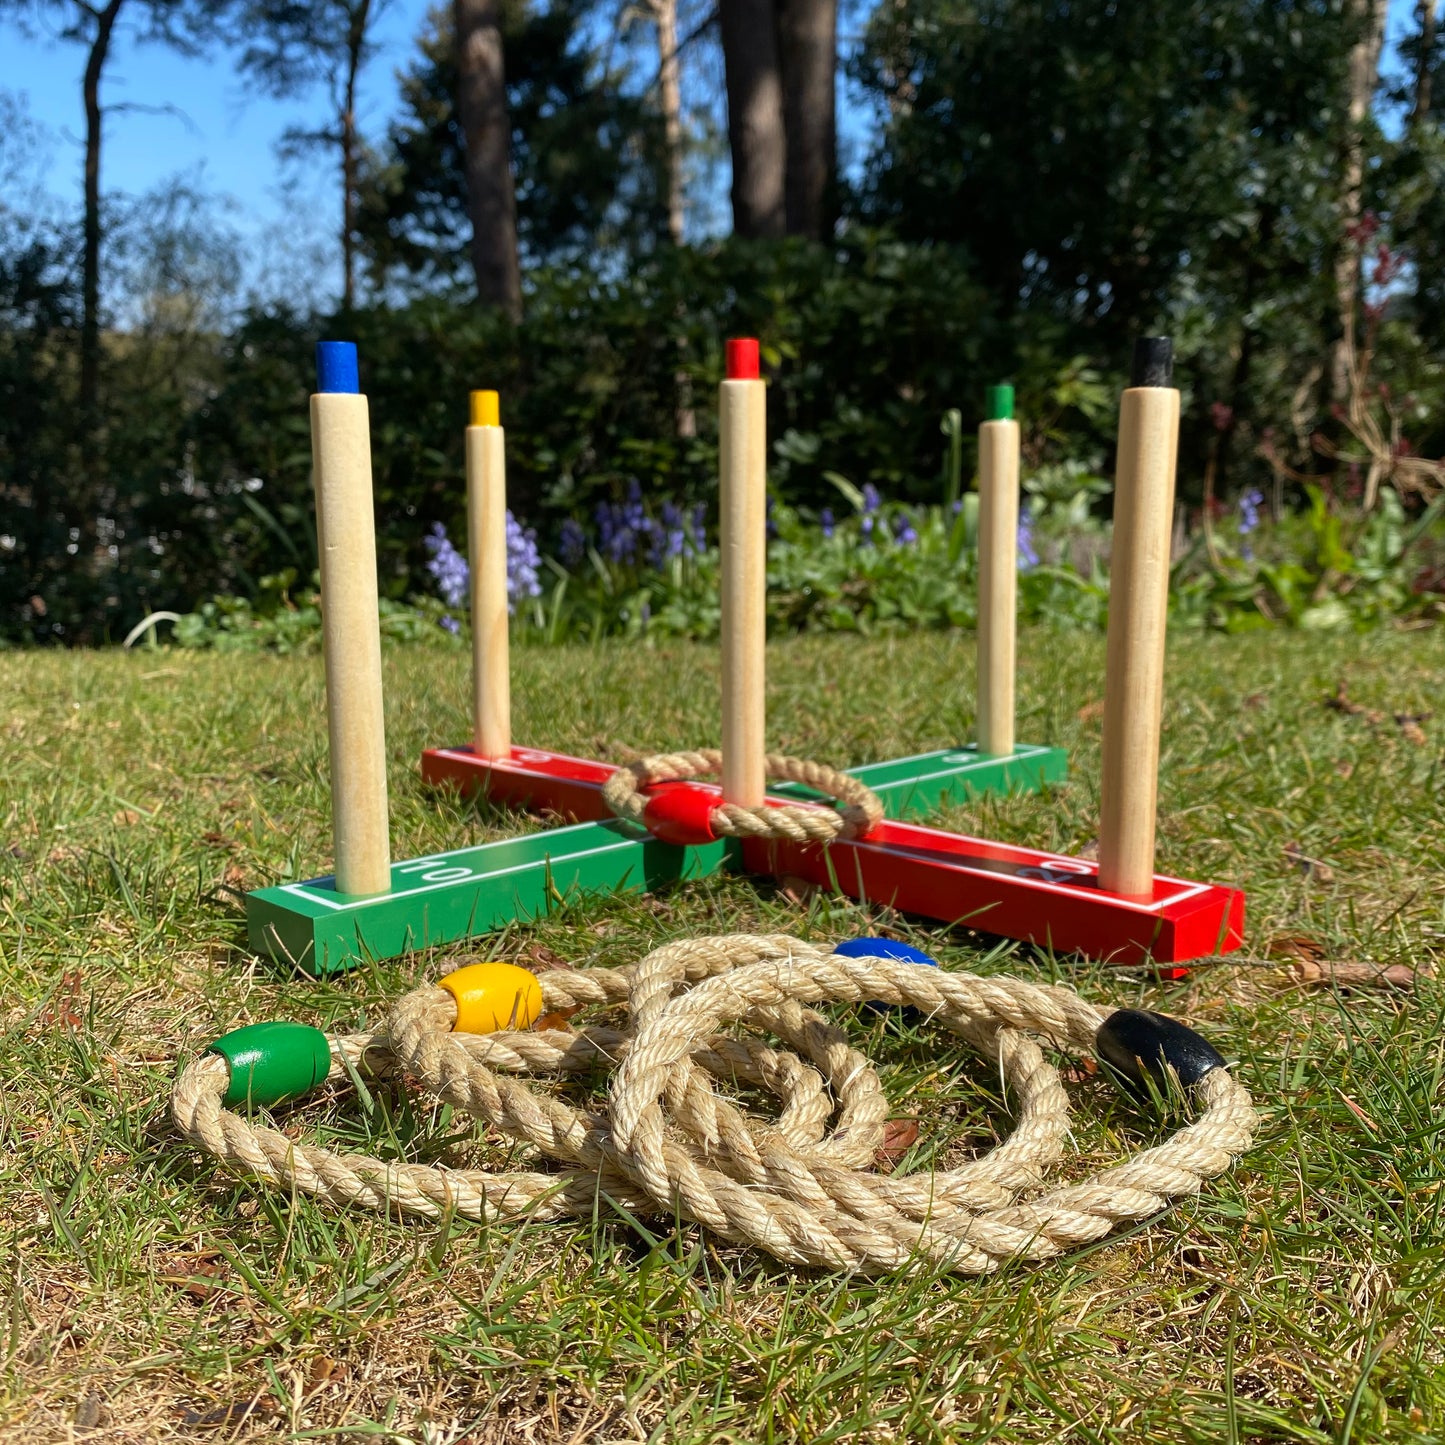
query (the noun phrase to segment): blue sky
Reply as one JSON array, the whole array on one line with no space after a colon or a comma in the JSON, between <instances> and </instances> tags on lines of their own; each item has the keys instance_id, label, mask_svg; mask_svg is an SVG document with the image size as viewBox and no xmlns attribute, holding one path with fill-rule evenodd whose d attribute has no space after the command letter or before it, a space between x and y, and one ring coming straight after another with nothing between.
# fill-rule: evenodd
<instances>
[{"instance_id":1,"label":"blue sky","mask_svg":"<svg viewBox=\"0 0 1445 1445\"><path fill-rule=\"evenodd\" d=\"M225 52L190 60L157 46L139 46L129 31L121 33L108 69L102 98L108 106L172 106L178 112L113 111L107 122L102 175L106 191L141 195L179 173L230 203L228 221L255 253L280 245L311 249L328 288L337 286L333 238L340 188L328 156L312 155L280 167L275 144L290 125L315 125L326 116L325 97L319 92L281 103L252 95ZM0 22L0 90L18 97L43 136L44 184L62 205L79 206L83 117L80 89L83 49L45 34L29 37L8 19ZM378 25L380 52L363 77L360 123L364 132L377 136L397 105L396 71L408 64L431 0L391 0ZM1415 0L1390 0L1390 31L1394 37L1410 26ZM842 129L845 140L861 141L864 120L845 116Z\"/></svg>"}]
</instances>

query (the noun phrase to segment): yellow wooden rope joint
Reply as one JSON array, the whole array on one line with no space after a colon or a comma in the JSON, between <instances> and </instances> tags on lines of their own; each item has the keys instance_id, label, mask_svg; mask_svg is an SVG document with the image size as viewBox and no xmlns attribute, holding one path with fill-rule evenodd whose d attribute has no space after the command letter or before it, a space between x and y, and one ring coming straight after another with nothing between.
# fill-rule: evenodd
<instances>
[{"instance_id":1,"label":"yellow wooden rope joint","mask_svg":"<svg viewBox=\"0 0 1445 1445\"><path fill-rule=\"evenodd\" d=\"M456 1002L456 1019L453 1032L490 1035L501 1030L529 1030L543 1012L543 996L537 977L517 965L492 962L466 966L443 977L438 986L452 995Z\"/></svg>"}]
</instances>

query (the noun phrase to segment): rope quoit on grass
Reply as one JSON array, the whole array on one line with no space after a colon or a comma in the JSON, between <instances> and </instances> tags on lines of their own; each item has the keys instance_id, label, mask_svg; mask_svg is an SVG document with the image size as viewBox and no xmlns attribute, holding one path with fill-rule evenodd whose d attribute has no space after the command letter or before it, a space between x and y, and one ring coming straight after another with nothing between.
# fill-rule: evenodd
<instances>
[{"instance_id":1,"label":"rope quoit on grass","mask_svg":"<svg viewBox=\"0 0 1445 1445\"><path fill-rule=\"evenodd\" d=\"M826 765L781 754L767 754L764 769L769 778L797 783L834 798L844 806L836 811L816 805L746 806L722 801L710 811L708 823L715 837L776 838L799 843L828 843L839 837L865 837L883 819L884 807L876 794L858 779ZM723 754L714 748L695 751L653 755L619 767L603 787L603 798L615 814L647 827L648 787L658 783L692 780L720 773Z\"/></svg>"},{"instance_id":2,"label":"rope quoit on grass","mask_svg":"<svg viewBox=\"0 0 1445 1445\"><path fill-rule=\"evenodd\" d=\"M1257 1119L1248 1095L1202 1038L1167 1017L1128 1010L1105 1014L1066 988L944 970L881 956L847 956L782 936L727 935L666 944L629 969L548 972L537 979L511 965L477 965L400 998L378 1034L329 1037L294 1025L258 1025L227 1036L180 1072L172 1098L173 1117L187 1138L233 1169L327 1201L437 1218L451 1212L478 1219L590 1217L606 1198L633 1213L683 1217L793 1264L876 1273L931 1265L982 1274L1011 1259L1044 1260L1103 1237L1119 1223L1147 1217L1224 1170L1249 1147ZM1004 1142L953 1170L882 1175L870 1169L890 1110L876 1072L839 1027L809 1007L826 1001L912 1006L996 1065L1012 1097L1016 1129ZM550 1160L554 1169L499 1173L390 1162L301 1144L232 1111L227 1102L270 1102L315 1081L339 1083L352 1076L403 1074L505 1138ZM1067 1092L1045 1049L1099 1056L1127 1078L1183 1086L1198 1116L1163 1143L1074 1184L1044 1190L1044 1175L1063 1155L1069 1131ZM519 1076L578 1074L613 1066L605 1109L587 1110L529 1086ZM625 1027L515 1029L547 1011L627 1005ZM745 1111L716 1092L722 1080L762 1089L780 1101L772 1120ZM315 1056L285 1076L267 1029L307 1034ZM783 1041L784 1050L724 1030L752 1027Z\"/></svg>"}]
</instances>

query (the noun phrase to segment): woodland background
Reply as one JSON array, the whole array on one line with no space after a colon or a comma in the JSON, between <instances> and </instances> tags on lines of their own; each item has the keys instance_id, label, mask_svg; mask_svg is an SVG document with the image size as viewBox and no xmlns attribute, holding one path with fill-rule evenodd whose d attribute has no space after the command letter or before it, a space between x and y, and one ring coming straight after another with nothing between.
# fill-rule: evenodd
<instances>
[{"instance_id":1,"label":"woodland background","mask_svg":"<svg viewBox=\"0 0 1445 1445\"><path fill-rule=\"evenodd\" d=\"M836 548L837 615L861 626L844 571L858 541L960 557L954 530L985 386L1016 382L1036 519L1056 537L1048 565L1096 582L1108 548L1070 559L1069 538L1106 532L1115 398L1135 335L1172 334L1185 398L1179 531L1211 581L1206 621L1237 591L1250 618L1302 622L1437 614L1445 582L1436 523L1445 420L1445 104L1436 0L1422 0L1388 47L1385 0L881 0L487 0L434 9L409 54L376 53L376 0L0 0L0 10L72 47L86 109L84 209L72 216L41 198L25 112L11 97L0 114L0 642L115 641L155 609L296 612L314 566L306 407L318 337L355 337L372 410L383 589L395 601L434 585L437 524L459 530L461 432L469 388L502 391L514 513L547 560L554 624L569 575L609 594L612 620L645 628L653 606L620 603L605 540L631 505L660 539L676 517L697 517L697 545L659 546L656 565L704 552L715 483L714 391L727 334L759 334L771 383L772 476L781 546ZM180 181L146 197L106 190L107 58L123 25L187 55L222 50L258 93L324 92L333 123L287 141L331 156L340 295L246 291L238 242L205 194ZM382 64L403 71L401 108L371 134L357 126L358 93ZM1388 572L1388 605L1336 608L1336 593L1358 599ZM1271 561L1247 541L1262 517L1283 539ZM1055 577L1036 611L1085 594Z\"/></svg>"}]
</instances>

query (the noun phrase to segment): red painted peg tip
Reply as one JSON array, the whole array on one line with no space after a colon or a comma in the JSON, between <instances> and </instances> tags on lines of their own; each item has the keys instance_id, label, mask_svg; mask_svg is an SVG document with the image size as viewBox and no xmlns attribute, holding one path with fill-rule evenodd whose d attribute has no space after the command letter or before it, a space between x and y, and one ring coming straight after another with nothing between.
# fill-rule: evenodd
<instances>
[{"instance_id":1,"label":"red painted peg tip","mask_svg":"<svg viewBox=\"0 0 1445 1445\"><path fill-rule=\"evenodd\" d=\"M731 380L756 380L760 377L759 344L757 338L736 338L726 341L726 377Z\"/></svg>"},{"instance_id":2,"label":"red painted peg tip","mask_svg":"<svg viewBox=\"0 0 1445 1445\"><path fill-rule=\"evenodd\" d=\"M698 787L685 782L659 784L649 797L643 814L643 825L660 841L680 846L697 846L714 841L716 836L711 827L711 817L718 800L717 791Z\"/></svg>"}]
</instances>

